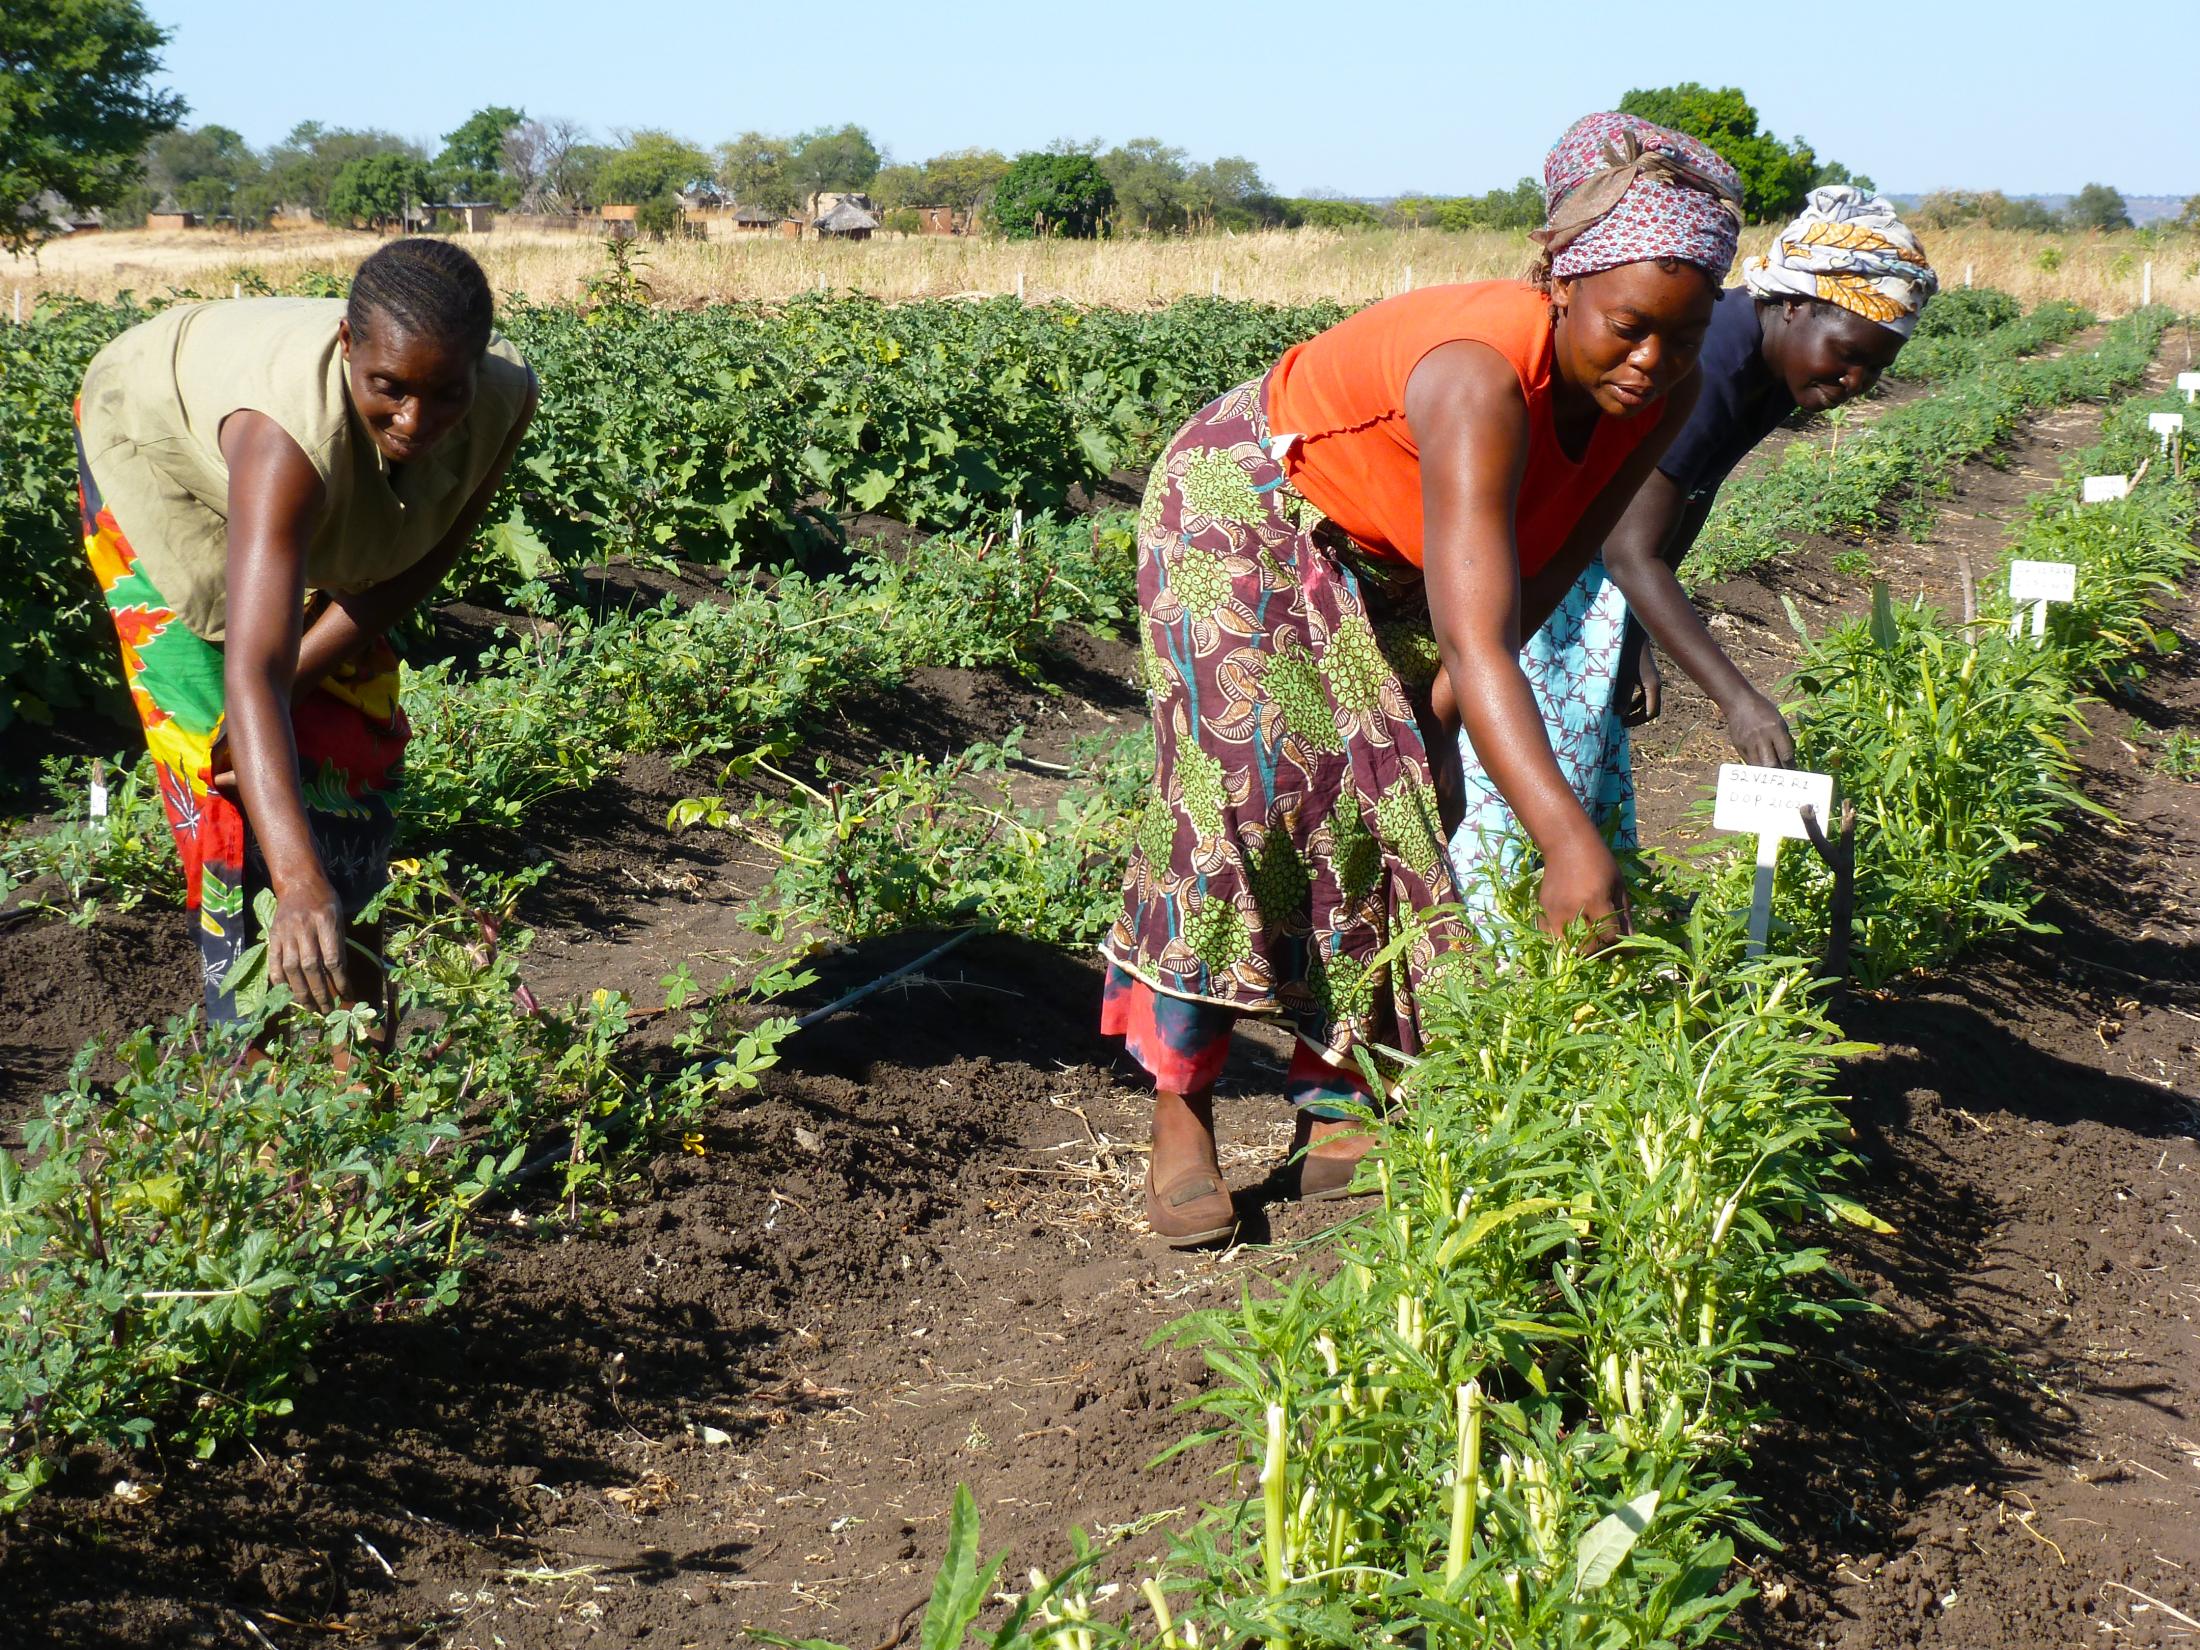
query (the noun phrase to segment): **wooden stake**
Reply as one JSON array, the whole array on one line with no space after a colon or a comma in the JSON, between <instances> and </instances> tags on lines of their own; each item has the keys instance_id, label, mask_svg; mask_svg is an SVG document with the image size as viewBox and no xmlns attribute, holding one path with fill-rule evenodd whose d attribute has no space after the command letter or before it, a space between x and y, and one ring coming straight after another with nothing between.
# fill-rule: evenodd
<instances>
[{"instance_id":1,"label":"wooden stake","mask_svg":"<svg viewBox=\"0 0 2200 1650\"><path fill-rule=\"evenodd\" d=\"M1975 574L1968 552L1960 552L1958 558L1958 571L1962 600L1963 623L1967 629L1977 622L1977 598Z\"/></svg>"}]
</instances>

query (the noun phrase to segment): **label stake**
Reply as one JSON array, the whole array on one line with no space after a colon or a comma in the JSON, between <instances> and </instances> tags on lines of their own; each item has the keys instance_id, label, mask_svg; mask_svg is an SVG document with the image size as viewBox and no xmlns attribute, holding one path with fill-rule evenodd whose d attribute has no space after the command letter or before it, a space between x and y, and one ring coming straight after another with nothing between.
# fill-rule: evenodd
<instances>
[{"instance_id":1,"label":"label stake","mask_svg":"<svg viewBox=\"0 0 2200 1650\"><path fill-rule=\"evenodd\" d=\"M2012 641L2019 636L2023 617L2022 606L2030 603L2031 613L2030 630L2036 645L2044 643L2048 608L2051 602L2071 602L2075 596L2076 565L2068 562L2015 560L2010 563L2009 595L2018 610L2012 612L2009 633Z\"/></svg>"},{"instance_id":2,"label":"label stake","mask_svg":"<svg viewBox=\"0 0 2200 1650\"><path fill-rule=\"evenodd\" d=\"M1830 774L1742 764L1724 764L1720 767L1713 824L1719 831L1757 835L1756 864L1749 917L1747 957L1762 956L1768 942L1774 879L1780 842L1789 839L1807 839L1809 831L1802 812L1808 806L1819 819L1830 817L1834 783Z\"/></svg>"}]
</instances>

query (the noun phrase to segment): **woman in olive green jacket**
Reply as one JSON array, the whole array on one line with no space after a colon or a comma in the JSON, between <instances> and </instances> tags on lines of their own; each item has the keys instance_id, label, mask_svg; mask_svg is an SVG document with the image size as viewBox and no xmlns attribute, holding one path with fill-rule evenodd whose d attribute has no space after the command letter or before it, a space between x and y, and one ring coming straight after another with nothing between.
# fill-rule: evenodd
<instances>
[{"instance_id":1,"label":"woman in olive green jacket","mask_svg":"<svg viewBox=\"0 0 2200 1650\"><path fill-rule=\"evenodd\" d=\"M125 680L141 717L187 877L210 1018L238 1017L226 980L243 950L265 938L270 978L319 1011L357 1002L386 1007L375 937L351 930L385 880L396 827L391 803L408 734L387 630L433 593L471 540L537 404L534 377L519 353L493 332L493 298L476 262L449 242L410 238L385 245L361 264L347 300L250 299L177 306L112 341L89 366L76 412L85 547L119 632ZM256 933L255 897L265 888L276 898L266 935Z\"/></svg>"}]
</instances>

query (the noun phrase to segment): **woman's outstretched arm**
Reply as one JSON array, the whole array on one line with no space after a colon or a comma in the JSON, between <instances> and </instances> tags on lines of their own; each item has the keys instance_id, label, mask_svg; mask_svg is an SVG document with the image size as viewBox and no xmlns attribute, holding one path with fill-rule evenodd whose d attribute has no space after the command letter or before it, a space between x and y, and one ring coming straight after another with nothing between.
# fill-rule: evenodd
<instances>
[{"instance_id":1,"label":"woman's outstretched arm","mask_svg":"<svg viewBox=\"0 0 2200 1650\"><path fill-rule=\"evenodd\" d=\"M1565 780L1519 658L1523 621L1514 515L1529 442L1527 408L1514 370L1496 351L1465 341L1443 345L1419 363L1408 381L1405 412L1420 450L1424 511L1424 565L1433 629L1451 699L1478 759L1542 854L1545 867L1540 893L1545 927L1555 934L1580 917L1607 929L1625 925L1624 897L1616 861Z\"/></svg>"},{"instance_id":2,"label":"woman's outstretched arm","mask_svg":"<svg viewBox=\"0 0 2200 1650\"><path fill-rule=\"evenodd\" d=\"M299 774L291 710L302 628L306 550L326 508L326 489L301 449L270 417L243 409L225 419L218 438L230 473L227 536L227 628L224 646L225 707L224 742L252 834L267 866L278 909L265 934L269 975L324 1013L346 1000L345 916L313 845Z\"/></svg>"}]
</instances>

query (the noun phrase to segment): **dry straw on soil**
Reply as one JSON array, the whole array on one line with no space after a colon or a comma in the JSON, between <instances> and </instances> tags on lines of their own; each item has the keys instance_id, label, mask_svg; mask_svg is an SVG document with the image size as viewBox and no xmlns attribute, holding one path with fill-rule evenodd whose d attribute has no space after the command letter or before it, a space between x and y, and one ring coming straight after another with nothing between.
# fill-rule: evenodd
<instances>
[{"instance_id":1,"label":"dry straw on soil","mask_svg":"<svg viewBox=\"0 0 2200 1650\"><path fill-rule=\"evenodd\" d=\"M768 237L646 246L647 280L661 303L690 304L729 299L781 299L825 287L900 299L1023 291L1028 298L1137 309L1205 293L1282 303L1373 300L1406 287L1518 274L1528 262L1525 238L1511 233L1446 234L1432 230L1354 233L1304 229L1196 239L1136 239L1106 243L1013 243L983 238L887 237L867 243L790 242ZM335 231L255 234L129 231L52 243L37 259L0 260L0 286L21 291L26 304L44 292L103 297L125 288L154 295L175 286L220 295L247 270L279 285L311 272L347 272L378 242L371 234ZM2007 289L2029 304L2054 296L2072 299L2106 314L2121 314L2140 302L2142 267L2153 261L2153 298L2187 310L2200 309L2200 239L2172 238L2150 248L2136 234L2053 236L1973 229L1931 233L1926 242L1950 286L1970 267L1974 281ZM496 287L547 302L576 299L603 264L601 244L588 235L503 228L464 242L481 258Z\"/></svg>"}]
</instances>

